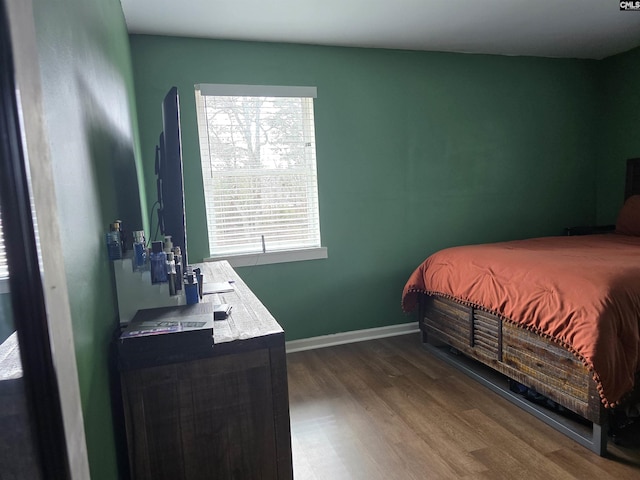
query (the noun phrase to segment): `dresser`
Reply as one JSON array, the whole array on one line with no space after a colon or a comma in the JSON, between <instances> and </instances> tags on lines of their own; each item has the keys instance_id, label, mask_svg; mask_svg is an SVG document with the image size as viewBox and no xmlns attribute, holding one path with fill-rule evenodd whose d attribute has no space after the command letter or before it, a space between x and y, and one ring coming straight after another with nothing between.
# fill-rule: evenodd
<instances>
[{"instance_id":1,"label":"dresser","mask_svg":"<svg viewBox=\"0 0 640 480\"><path fill-rule=\"evenodd\" d=\"M183 345L173 350L137 359L121 358L120 373L130 472L133 479L167 480L232 479L292 479L291 443L284 331L228 263L223 261L200 264L206 282L232 282L235 291L204 296L204 302L227 303L233 307L227 319L214 321L214 341L211 349L196 348L191 351ZM179 312L181 307L169 307Z\"/></svg>"}]
</instances>

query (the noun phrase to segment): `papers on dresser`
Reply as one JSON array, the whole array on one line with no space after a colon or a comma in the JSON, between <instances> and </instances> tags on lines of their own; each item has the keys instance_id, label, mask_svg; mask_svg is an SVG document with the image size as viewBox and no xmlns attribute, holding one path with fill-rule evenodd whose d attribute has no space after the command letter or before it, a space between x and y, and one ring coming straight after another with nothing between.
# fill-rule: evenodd
<instances>
[{"instance_id":1,"label":"papers on dresser","mask_svg":"<svg viewBox=\"0 0 640 480\"><path fill-rule=\"evenodd\" d=\"M225 282L215 282L209 283L205 282L203 285L203 295L213 294L220 293L232 292L235 290L233 284L227 281Z\"/></svg>"}]
</instances>

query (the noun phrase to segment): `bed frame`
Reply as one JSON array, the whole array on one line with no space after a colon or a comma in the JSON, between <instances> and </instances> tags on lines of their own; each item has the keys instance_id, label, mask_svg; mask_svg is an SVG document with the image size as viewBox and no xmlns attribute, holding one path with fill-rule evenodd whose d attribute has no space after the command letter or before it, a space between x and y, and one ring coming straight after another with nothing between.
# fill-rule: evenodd
<instances>
[{"instance_id":1,"label":"bed frame","mask_svg":"<svg viewBox=\"0 0 640 480\"><path fill-rule=\"evenodd\" d=\"M599 455L606 453L608 419L610 410L604 408L591 373L581 362L568 351L551 340L506 321L493 314L438 296L420 295L418 315L422 339L426 349L519 406ZM590 427L532 403L509 389L509 379L529 387L590 422ZM640 158L628 160L625 190L625 199L634 194L640 194Z\"/></svg>"}]
</instances>

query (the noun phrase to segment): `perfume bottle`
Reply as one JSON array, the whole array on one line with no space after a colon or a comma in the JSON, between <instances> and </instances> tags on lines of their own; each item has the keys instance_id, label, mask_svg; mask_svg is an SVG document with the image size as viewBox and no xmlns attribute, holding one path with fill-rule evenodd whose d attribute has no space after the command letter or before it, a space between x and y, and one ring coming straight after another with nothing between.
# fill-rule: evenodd
<instances>
[{"instance_id":1,"label":"perfume bottle","mask_svg":"<svg viewBox=\"0 0 640 480\"><path fill-rule=\"evenodd\" d=\"M174 252L170 252L166 254L167 259L166 262L166 267L167 275L169 286L169 292L170 296L176 296L176 266L174 258Z\"/></svg>"},{"instance_id":2,"label":"perfume bottle","mask_svg":"<svg viewBox=\"0 0 640 480\"><path fill-rule=\"evenodd\" d=\"M152 284L166 283L168 281L166 263L167 258L165 253L163 250L163 245L161 241L156 242L152 242L152 251L150 255L151 281Z\"/></svg>"},{"instance_id":3,"label":"perfume bottle","mask_svg":"<svg viewBox=\"0 0 640 480\"><path fill-rule=\"evenodd\" d=\"M110 231L106 235L106 242L109 260L114 260L121 259L122 257L121 237L120 236L119 224L118 222L110 224Z\"/></svg>"},{"instance_id":4,"label":"perfume bottle","mask_svg":"<svg viewBox=\"0 0 640 480\"><path fill-rule=\"evenodd\" d=\"M200 268L193 268L193 272L195 273L197 285L198 285L198 291L199 299L202 300L203 298L203 275Z\"/></svg>"},{"instance_id":5,"label":"perfume bottle","mask_svg":"<svg viewBox=\"0 0 640 480\"><path fill-rule=\"evenodd\" d=\"M121 253L121 258L125 256L124 255L127 249L127 234L124 229L121 220L115 220L113 223L116 229L119 233Z\"/></svg>"},{"instance_id":6,"label":"perfume bottle","mask_svg":"<svg viewBox=\"0 0 640 480\"><path fill-rule=\"evenodd\" d=\"M133 231L133 271L140 271L144 269L147 261L146 242L144 234L144 231Z\"/></svg>"},{"instance_id":7,"label":"perfume bottle","mask_svg":"<svg viewBox=\"0 0 640 480\"><path fill-rule=\"evenodd\" d=\"M176 290L181 292L182 288L182 280L183 276L182 267L182 256L180 247L176 246L174 249L174 255L176 274Z\"/></svg>"},{"instance_id":8,"label":"perfume bottle","mask_svg":"<svg viewBox=\"0 0 640 480\"><path fill-rule=\"evenodd\" d=\"M170 235L165 235L164 239L163 248L164 252L168 254L169 252L173 251L173 247L172 236Z\"/></svg>"},{"instance_id":9,"label":"perfume bottle","mask_svg":"<svg viewBox=\"0 0 640 480\"><path fill-rule=\"evenodd\" d=\"M198 286L196 275L190 266L186 266L186 271L184 275L184 288L187 305L195 304L199 303L199 299Z\"/></svg>"}]
</instances>

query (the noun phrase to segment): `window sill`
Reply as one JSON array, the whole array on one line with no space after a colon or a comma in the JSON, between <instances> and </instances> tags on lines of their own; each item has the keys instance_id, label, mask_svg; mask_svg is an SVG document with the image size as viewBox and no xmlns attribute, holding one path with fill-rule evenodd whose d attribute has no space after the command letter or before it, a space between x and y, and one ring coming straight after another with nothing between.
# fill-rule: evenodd
<instances>
[{"instance_id":1,"label":"window sill","mask_svg":"<svg viewBox=\"0 0 640 480\"><path fill-rule=\"evenodd\" d=\"M233 255L228 255L214 256L210 258L204 259L204 261L212 261L227 260L232 267L241 267L282 263L311 260L328 258L327 247L314 248L273 252Z\"/></svg>"}]
</instances>

